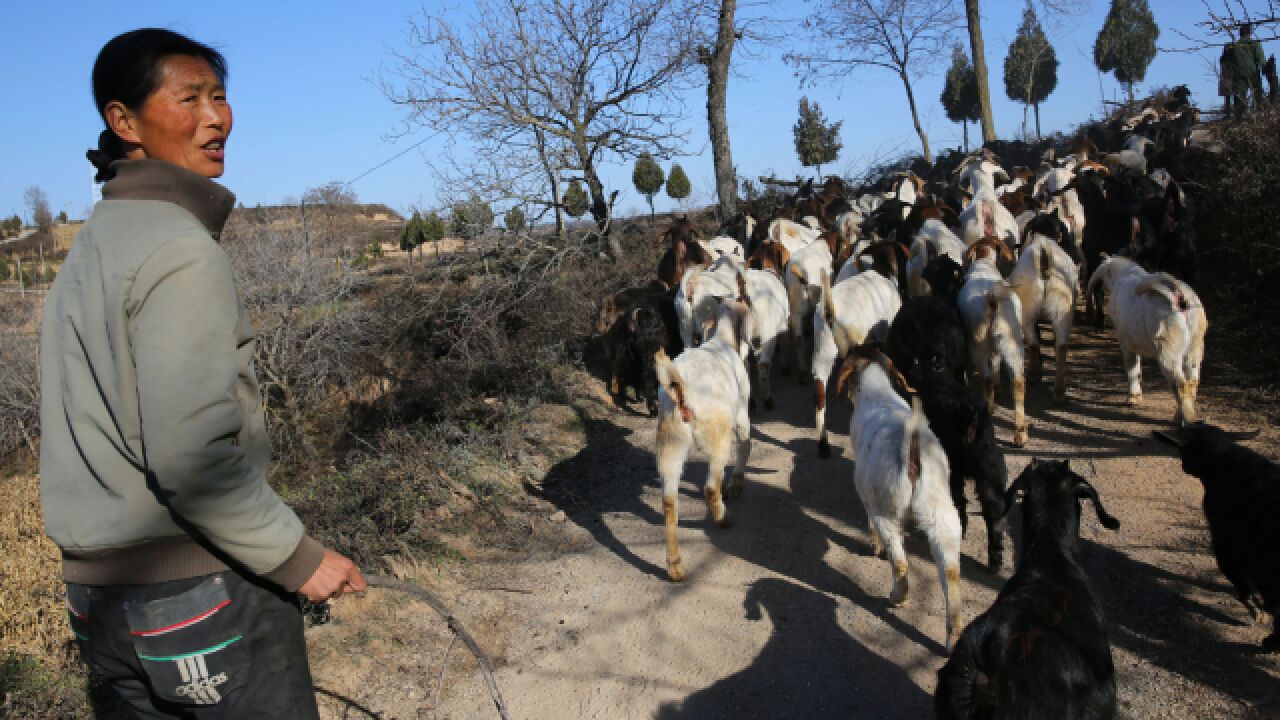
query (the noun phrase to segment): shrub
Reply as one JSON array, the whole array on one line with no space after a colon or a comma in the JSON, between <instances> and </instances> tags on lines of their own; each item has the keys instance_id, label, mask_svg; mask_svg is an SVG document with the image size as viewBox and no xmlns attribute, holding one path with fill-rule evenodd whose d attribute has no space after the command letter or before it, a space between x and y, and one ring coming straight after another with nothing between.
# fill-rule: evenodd
<instances>
[{"instance_id":1,"label":"shrub","mask_svg":"<svg viewBox=\"0 0 1280 720\"><path fill-rule=\"evenodd\" d=\"M1280 255L1276 251L1274 221L1280 211L1280 200L1271 189L1275 166L1280 162L1280 110L1268 108L1237 122L1218 125L1214 134L1220 153L1197 152L1188 158L1186 172L1196 181L1185 184L1197 207L1199 246L1206 280L1199 289L1210 317L1211 346L1224 342L1241 350L1233 354L1240 365L1262 373L1267 383L1280 382L1280 357L1273 352L1256 352L1260 348L1274 348L1280 341L1280 332L1272 323L1259 323L1256 318L1268 316L1280 298L1274 279L1280 271Z\"/></svg>"}]
</instances>

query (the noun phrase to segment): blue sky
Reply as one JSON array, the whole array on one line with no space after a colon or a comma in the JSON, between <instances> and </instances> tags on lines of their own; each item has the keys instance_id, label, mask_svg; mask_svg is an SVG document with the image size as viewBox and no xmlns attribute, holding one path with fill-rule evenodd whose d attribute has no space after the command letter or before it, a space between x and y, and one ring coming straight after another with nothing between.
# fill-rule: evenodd
<instances>
[{"instance_id":1,"label":"blue sky","mask_svg":"<svg viewBox=\"0 0 1280 720\"><path fill-rule=\"evenodd\" d=\"M148 0L114 3L49 1L38 3L5 2L0 19L9 32L0 47L0 95L6 106L0 126L0 215L26 214L21 195L30 184L44 188L54 211L81 218L91 205L91 168L83 156L102 128L93 104L89 76L98 49L115 34L142 26L168 27L215 46L227 56L231 70L229 95L236 115L223 182L247 205L276 203L327 182L351 180L431 134L424 129L401 136L403 112L384 98L375 80L394 65L391 50L406 48L406 18L435 2L228 1L216 5ZM899 81L883 71L863 69L841 83L803 88L780 56L792 47L781 37L769 46L755 46L750 56L736 54L728 111L735 163L745 175L801 173L790 136L801 94L818 102L829 119L843 121L844 151L831 170L856 171L871 159L919 149ZM1044 132L1068 128L1099 112L1101 97L1118 98L1121 89L1109 76L1100 79L1092 63L1092 43L1108 9L1108 0L1079 0L1086 10L1048 27L1060 61L1058 89L1040 108ZM438 198L427 162L455 144L438 136L353 183L362 202L382 202L401 210L434 207ZM983 0L983 21L996 124L1002 138L1017 134L1023 108L1004 99L1002 64L1020 18L1024 0ZM1208 63L1217 55L1160 53L1141 88L1186 82L1201 108L1219 104ZM695 89L686 94L687 156L679 159L693 183L695 201L709 201L715 190L705 123L705 94ZM916 81L915 92L934 151L961 144L961 126L948 122L938 100L949 51L929 76ZM1191 31L1204 10L1193 0L1149 0L1162 30L1161 47L1186 45L1171 29ZM648 209L630 183L630 160L602 167L605 184L622 191L617 206L624 214ZM780 0L758 12L799 19L811 6ZM783 27L779 35L801 36L800 29ZM660 194L657 209L671 208L671 202ZM955 39L967 45L967 34L960 31Z\"/></svg>"}]
</instances>

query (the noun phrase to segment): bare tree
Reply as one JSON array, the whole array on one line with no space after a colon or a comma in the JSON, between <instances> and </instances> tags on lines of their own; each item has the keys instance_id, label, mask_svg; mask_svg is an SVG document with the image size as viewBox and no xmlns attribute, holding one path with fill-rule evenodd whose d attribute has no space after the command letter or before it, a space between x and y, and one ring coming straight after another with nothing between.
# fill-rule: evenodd
<instances>
[{"instance_id":1,"label":"bare tree","mask_svg":"<svg viewBox=\"0 0 1280 720\"><path fill-rule=\"evenodd\" d=\"M927 135L921 123L911 79L923 75L942 57L951 33L960 26L960 17L955 11L951 0L823 0L804 23L814 40L814 48L808 52L786 54L785 59L803 72L813 73L805 79L812 84L819 78L843 79L851 68L879 68L895 74L901 81L925 160L931 163L933 158Z\"/></svg>"},{"instance_id":2,"label":"bare tree","mask_svg":"<svg viewBox=\"0 0 1280 720\"><path fill-rule=\"evenodd\" d=\"M1194 23L1194 30L1183 30L1174 27L1172 31L1183 39L1183 46L1173 48L1159 47L1160 52L1194 53L1211 48L1223 47L1232 43L1238 37L1240 26L1246 23L1261 27L1261 32L1255 32L1254 40L1261 42L1280 40L1280 4L1275 0L1220 0L1220 7L1215 7L1211 0L1201 0L1205 13L1205 19Z\"/></svg>"},{"instance_id":3,"label":"bare tree","mask_svg":"<svg viewBox=\"0 0 1280 720\"><path fill-rule=\"evenodd\" d=\"M307 241L296 218L253 220L233 216L220 239L235 267L238 290L257 330L255 364L267 402L266 407L275 446L283 453L303 452L314 456L316 448L312 447L307 431L312 413L332 385L352 386L355 375L355 358L371 325L364 309L352 299L361 276L331 259L306 253ZM316 242L326 245L329 238L319 237Z\"/></svg>"},{"instance_id":4,"label":"bare tree","mask_svg":"<svg viewBox=\"0 0 1280 720\"><path fill-rule=\"evenodd\" d=\"M383 79L384 94L410 110L409 123L465 135L480 144L503 143L524 149L545 168L548 195L555 199L563 170L580 172L590 193L590 210L602 237L609 225L609 199L596 168L610 157L628 157L644 150L670 155L683 139L673 123L680 109L674 92L691 56L691 38L682 6L674 0L478 0L468 19L427 12L410 21L410 49L396 54L398 80ZM611 253L617 258L623 252L615 239L610 238Z\"/></svg>"},{"instance_id":5,"label":"bare tree","mask_svg":"<svg viewBox=\"0 0 1280 720\"><path fill-rule=\"evenodd\" d=\"M38 337L34 332L28 333L5 328L0 330L0 459L24 445L35 455L37 451L35 441L40 435L40 403ZM12 312L12 308L6 308L6 312Z\"/></svg>"},{"instance_id":6,"label":"bare tree","mask_svg":"<svg viewBox=\"0 0 1280 720\"><path fill-rule=\"evenodd\" d=\"M24 202L28 209L31 219L31 223L39 232L46 233L51 230L53 218L47 196L43 190L37 186L29 186L24 193Z\"/></svg>"}]
</instances>

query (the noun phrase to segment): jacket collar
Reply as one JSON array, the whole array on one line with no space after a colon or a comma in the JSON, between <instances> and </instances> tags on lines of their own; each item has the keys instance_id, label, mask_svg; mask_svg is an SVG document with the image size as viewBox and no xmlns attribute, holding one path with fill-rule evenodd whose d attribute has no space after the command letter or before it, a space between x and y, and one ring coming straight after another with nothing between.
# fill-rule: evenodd
<instances>
[{"instance_id":1,"label":"jacket collar","mask_svg":"<svg viewBox=\"0 0 1280 720\"><path fill-rule=\"evenodd\" d=\"M110 165L116 175L102 187L103 199L157 200L171 202L180 206L195 216L215 239L219 236L235 202L235 195L218 183L185 168L157 159L118 160Z\"/></svg>"}]
</instances>

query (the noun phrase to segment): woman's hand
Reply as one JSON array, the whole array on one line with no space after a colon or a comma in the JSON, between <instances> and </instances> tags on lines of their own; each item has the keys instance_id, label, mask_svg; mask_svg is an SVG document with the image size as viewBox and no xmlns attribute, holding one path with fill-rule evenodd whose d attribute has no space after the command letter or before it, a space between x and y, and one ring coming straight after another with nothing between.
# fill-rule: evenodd
<instances>
[{"instance_id":1,"label":"woman's hand","mask_svg":"<svg viewBox=\"0 0 1280 720\"><path fill-rule=\"evenodd\" d=\"M359 569L347 557L326 548L322 561L311 577L297 591L314 603L320 603L330 599L340 597L347 592L364 592L367 588L367 584Z\"/></svg>"}]
</instances>

